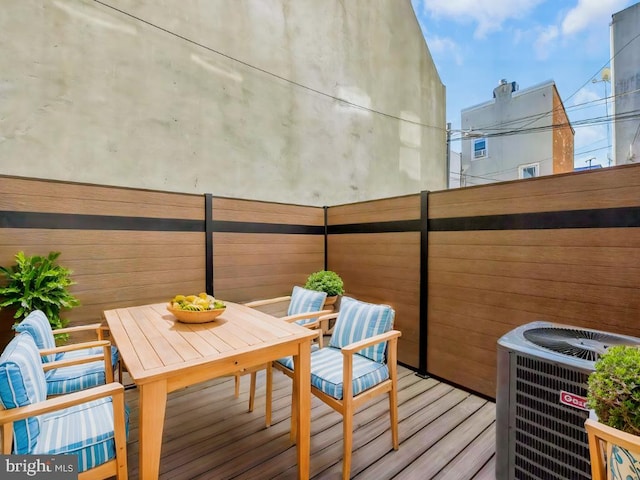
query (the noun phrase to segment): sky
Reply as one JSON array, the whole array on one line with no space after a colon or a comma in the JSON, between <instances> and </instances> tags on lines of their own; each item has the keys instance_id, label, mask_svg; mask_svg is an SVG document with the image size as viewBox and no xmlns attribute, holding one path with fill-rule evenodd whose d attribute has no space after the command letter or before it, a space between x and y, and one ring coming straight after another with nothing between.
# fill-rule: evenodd
<instances>
[{"instance_id":1,"label":"sky","mask_svg":"<svg viewBox=\"0 0 640 480\"><path fill-rule=\"evenodd\" d=\"M460 151L460 142L455 141L455 131L460 129L461 110L491 100L494 89L501 79L517 82L521 91L549 80L554 81L571 122L604 116L611 113L611 103L603 100L611 94L611 84L602 80L603 68L608 67L610 59L610 24L612 15L634 4L638 0L412 0L412 4L442 82L446 85L447 122L451 122L453 131L451 146L452 151ZM610 166L612 127L603 123L591 124L587 121L585 125L574 126L575 167L594 165Z\"/></svg>"}]
</instances>

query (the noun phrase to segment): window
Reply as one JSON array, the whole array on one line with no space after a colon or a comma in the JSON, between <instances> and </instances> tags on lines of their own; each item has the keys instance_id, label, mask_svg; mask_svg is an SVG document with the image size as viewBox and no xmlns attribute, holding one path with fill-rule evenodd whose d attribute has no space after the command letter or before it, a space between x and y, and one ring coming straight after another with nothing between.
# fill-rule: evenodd
<instances>
[{"instance_id":1,"label":"window","mask_svg":"<svg viewBox=\"0 0 640 480\"><path fill-rule=\"evenodd\" d=\"M540 164L538 163L528 164L519 166L519 179L523 179L532 178L540 176L539 170Z\"/></svg>"},{"instance_id":2,"label":"window","mask_svg":"<svg viewBox=\"0 0 640 480\"><path fill-rule=\"evenodd\" d=\"M487 158L487 141L484 137L480 139L475 139L473 145L473 159Z\"/></svg>"}]
</instances>

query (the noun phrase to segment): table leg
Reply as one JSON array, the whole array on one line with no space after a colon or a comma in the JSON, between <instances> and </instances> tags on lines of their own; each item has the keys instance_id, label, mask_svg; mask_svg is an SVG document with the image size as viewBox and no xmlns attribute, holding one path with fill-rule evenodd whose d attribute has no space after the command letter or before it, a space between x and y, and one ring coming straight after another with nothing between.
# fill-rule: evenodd
<instances>
[{"instance_id":1,"label":"table leg","mask_svg":"<svg viewBox=\"0 0 640 480\"><path fill-rule=\"evenodd\" d=\"M157 479L159 476L161 449L167 397L167 388L166 381L160 381L139 385L139 469L140 479Z\"/></svg>"},{"instance_id":2,"label":"table leg","mask_svg":"<svg viewBox=\"0 0 640 480\"><path fill-rule=\"evenodd\" d=\"M297 423L296 427L297 431L297 451L298 479L305 480L309 479L310 469L310 412L311 408L310 377L310 340L299 344L298 355L294 357L294 379L295 385L294 390L295 396Z\"/></svg>"}]
</instances>

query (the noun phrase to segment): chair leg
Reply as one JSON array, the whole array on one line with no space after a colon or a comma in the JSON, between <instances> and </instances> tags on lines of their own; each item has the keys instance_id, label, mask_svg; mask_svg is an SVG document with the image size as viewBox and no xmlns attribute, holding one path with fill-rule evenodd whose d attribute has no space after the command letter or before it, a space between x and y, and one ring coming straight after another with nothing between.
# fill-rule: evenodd
<instances>
[{"instance_id":1,"label":"chair leg","mask_svg":"<svg viewBox=\"0 0 640 480\"><path fill-rule=\"evenodd\" d=\"M393 449L398 451L399 447L398 424L398 411L397 392L393 386L392 389L389 393L389 399L390 417Z\"/></svg>"},{"instance_id":2,"label":"chair leg","mask_svg":"<svg viewBox=\"0 0 640 480\"><path fill-rule=\"evenodd\" d=\"M292 388L291 411L291 419L290 436L290 440L293 445L297 442L297 413L296 390L296 384L295 379L292 383Z\"/></svg>"},{"instance_id":3,"label":"chair leg","mask_svg":"<svg viewBox=\"0 0 640 480\"><path fill-rule=\"evenodd\" d=\"M270 427L271 423L272 411L272 392L273 386L272 382L273 376L273 372L271 363L269 362L266 366L266 395L265 402L266 400L265 413L265 423L266 427Z\"/></svg>"},{"instance_id":4,"label":"chair leg","mask_svg":"<svg viewBox=\"0 0 640 480\"><path fill-rule=\"evenodd\" d=\"M342 405L345 409L343 412L343 465L342 476L343 480L349 480L350 476L351 464L352 442L353 420L353 410L350 405Z\"/></svg>"},{"instance_id":5,"label":"chair leg","mask_svg":"<svg viewBox=\"0 0 640 480\"><path fill-rule=\"evenodd\" d=\"M257 373L258 372L255 371L251 372L249 403L249 412L252 412L254 408L255 398L256 383Z\"/></svg>"},{"instance_id":6,"label":"chair leg","mask_svg":"<svg viewBox=\"0 0 640 480\"><path fill-rule=\"evenodd\" d=\"M234 394L235 398L239 398L240 382L240 376L237 372L234 376L235 378L235 389Z\"/></svg>"}]
</instances>

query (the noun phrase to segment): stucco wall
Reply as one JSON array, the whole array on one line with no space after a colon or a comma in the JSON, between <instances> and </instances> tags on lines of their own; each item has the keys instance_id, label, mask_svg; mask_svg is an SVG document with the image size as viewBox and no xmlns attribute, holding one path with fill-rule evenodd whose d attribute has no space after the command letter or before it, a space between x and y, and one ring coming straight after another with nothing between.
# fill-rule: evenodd
<instances>
[{"instance_id":1,"label":"stucco wall","mask_svg":"<svg viewBox=\"0 0 640 480\"><path fill-rule=\"evenodd\" d=\"M14 175L227 196L315 205L329 205L444 188L446 184L445 159L445 93L408 0L185 0L179 1L107 0L103 3L86 0L9 0L0 9L0 173ZM414 123L344 104L337 97Z\"/></svg>"},{"instance_id":2,"label":"stucco wall","mask_svg":"<svg viewBox=\"0 0 640 480\"><path fill-rule=\"evenodd\" d=\"M640 123L637 119L637 113L640 109L640 37L640 2L617 13L612 16L612 74L614 106L613 113L617 119L613 125L613 141L614 161L616 165L640 162Z\"/></svg>"}]
</instances>

